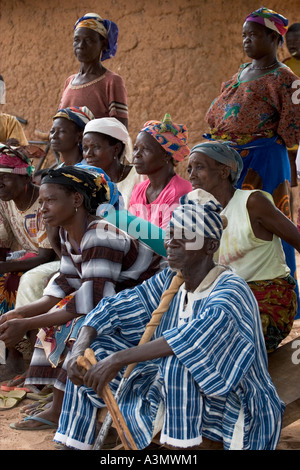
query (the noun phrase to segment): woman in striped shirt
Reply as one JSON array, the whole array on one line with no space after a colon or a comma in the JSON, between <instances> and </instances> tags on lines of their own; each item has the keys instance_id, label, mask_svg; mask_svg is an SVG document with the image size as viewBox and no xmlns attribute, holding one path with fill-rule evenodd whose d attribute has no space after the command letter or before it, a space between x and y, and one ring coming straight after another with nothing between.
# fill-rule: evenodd
<instances>
[{"instance_id":1,"label":"woman in striped shirt","mask_svg":"<svg viewBox=\"0 0 300 470\"><path fill-rule=\"evenodd\" d=\"M42 298L33 303L15 310L1 318L0 337L8 347L19 342L26 332L39 329L38 338L25 384L43 385L50 384L54 385L53 404L50 410L45 411L46 415L41 414L41 419L46 419L47 423L33 420L20 423L20 429L40 428L46 426L54 426L58 420L66 379L65 366L67 362L66 356L87 313L91 311L103 297L110 296L125 288L134 286L156 273L160 268L161 258L148 247L94 214L100 203L109 203L109 195L113 194L114 184L105 180L103 176L96 172L82 170L75 167L64 167L56 170L52 170L43 178L40 190L40 199L42 216L45 222L52 226L59 226L61 239L61 259L59 276L46 287Z\"/></svg>"}]
</instances>

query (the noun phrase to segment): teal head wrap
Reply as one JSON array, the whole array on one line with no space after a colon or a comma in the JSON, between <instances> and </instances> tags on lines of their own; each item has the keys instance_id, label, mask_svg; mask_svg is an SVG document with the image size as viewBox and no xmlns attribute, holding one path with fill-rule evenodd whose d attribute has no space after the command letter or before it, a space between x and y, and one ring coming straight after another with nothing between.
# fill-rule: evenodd
<instances>
[{"instance_id":1,"label":"teal head wrap","mask_svg":"<svg viewBox=\"0 0 300 470\"><path fill-rule=\"evenodd\" d=\"M242 158L238 152L231 146L229 142L210 141L212 142L205 142L195 145L191 150L191 154L194 152L198 152L202 153L215 160L231 168L231 179L233 184L236 184L240 176L243 166Z\"/></svg>"}]
</instances>

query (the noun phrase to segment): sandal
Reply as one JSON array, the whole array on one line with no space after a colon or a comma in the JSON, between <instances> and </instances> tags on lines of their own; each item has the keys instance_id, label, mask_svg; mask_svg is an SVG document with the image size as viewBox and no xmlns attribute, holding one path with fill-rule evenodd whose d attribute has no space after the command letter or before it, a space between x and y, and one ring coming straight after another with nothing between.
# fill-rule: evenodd
<instances>
[{"instance_id":1,"label":"sandal","mask_svg":"<svg viewBox=\"0 0 300 470\"><path fill-rule=\"evenodd\" d=\"M51 400L53 396L53 392L51 392L51 393L43 395L44 394L32 393L27 393L27 398L29 399L38 401L42 400L46 401L45 400L49 401Z\"/></svg>"},{"instance_id":2,"label":"sandal","mask_svg":"<svg viewBox=\"0 0 300 470\"><path fill-rule=\"evenodd\" d=\"M51 385L46 385L40 390L36 387L35 387L27 394L27 398L38 401L41 400L48 400L52 399L53 393L53 386ZM30 388L32 387L30 386L29 386Z\"/></svg>"},{"instance_id":3,"label":"sandal","mask_svg":"<svg viewBox=\"0 0 300 470\"><path fill-rule=\"evenodd\" d=\"M37 416L29 416L24 419L24 421L19 422L22 423L29 421L37 421L42 424L38 426L34 427L29 427L23 426L18 423L11 423L10 426L12 429L21 430L32 431L36 431L46 429L57 429L58 425L57 424Z\"/></svg>"},{"instance_id":4,"label":"sandal","mask_svg":"<svg viewBox=\"0 0 300 470\"><path fill-rule=\"evenodd\" d=\"M24 383L26 377L26 373L25 373L18 375L11 379L5 384L6 386L11 387L22 386Z\"/></svg>"},{"instance_id":5,"label":"sandal","mask_svg":"<svg viewBox=\"0 0 300 470\"><path fill-rule=\"evenodd\" d=\"M21 390L12 390L14 391L4 392L0 394L0 410L3 411L15 407L21 400L25 398L26 394L26 392Z\"/></svg>"},{"instance_id":6,"label":"sandal","mask_svg":"<svg viewBox=\"0 0 300 470\"><path fill-rule=\"evenodd\" d=\"M30 388L26 387L16 386L9 386L4 384L0 386L0 390L3 391L9 391L18 390L22 390L26 392L31 392Z\"/></svg>"}]
</instances>

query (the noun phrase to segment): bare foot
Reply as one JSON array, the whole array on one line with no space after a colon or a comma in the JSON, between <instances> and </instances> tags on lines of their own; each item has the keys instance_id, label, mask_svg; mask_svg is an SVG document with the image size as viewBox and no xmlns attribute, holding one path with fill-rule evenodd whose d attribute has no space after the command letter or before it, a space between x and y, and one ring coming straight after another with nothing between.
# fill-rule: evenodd
<instances>
[{"instance_id":1,"label":"bare foot","mask_svg":"<svg viewBox=\"0 0 300 470\"><path fill-rule=\"evenodd\" d=\"M45 401L36 402L32 404L24 405L24 406L20 408L20 413L25 415L28 416L32 416L38 414L39 414L43 411L50 408L52 403Z\"/></svg>"}]
</instances>

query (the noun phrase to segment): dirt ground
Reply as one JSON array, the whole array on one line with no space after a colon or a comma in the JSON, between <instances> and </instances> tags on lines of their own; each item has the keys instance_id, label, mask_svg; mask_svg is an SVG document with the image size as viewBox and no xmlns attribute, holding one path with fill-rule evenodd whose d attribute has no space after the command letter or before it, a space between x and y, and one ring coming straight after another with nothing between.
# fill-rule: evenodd
<instances>
[{"instance_id":1,"label":"dirt ground","mask_svg":"<svg viewBox=\"0 0 300 470\"><path fill-rule=\"evenodd\" d=\"M19 421L21 416L20 411L20 407L28 403L33 403L33 401L26 398L17 406L10 410L0 411L0 450L56 450L53 441L55 430L25 431L14 430L10 427L10 423ZM300 419L283 429L277 448L279 450L300 450ZM295 320L291 333L284 341L284 343L297 338L300 337L300 320ZM297 263L298 279L300 279L300 254L297 257ZM210 449L210 444L206 443L205 448Z\"/></svg>"},{"instance_id":2,"label":"dirt ground","mask_svg":"<svg viewBox=\"0 0 300 470\"><path fill-rule=\"evenodd\" d=\"M24 431L14 430L10 427L10 423L19 421L21 416L20 411L20 407L28 403L33 403L33 401L26 398L17 406L10 410L0 411L0 450L56 450L53 439L56 430ZM300 419L287 427L282 432L278 446L278 450L300 450ZM295 339L300 336L300 320L295 320L293 328L289 336L285 341ZM211 444L207 441L203 449L211 449Z\"/></svg>"}]
</instances>

